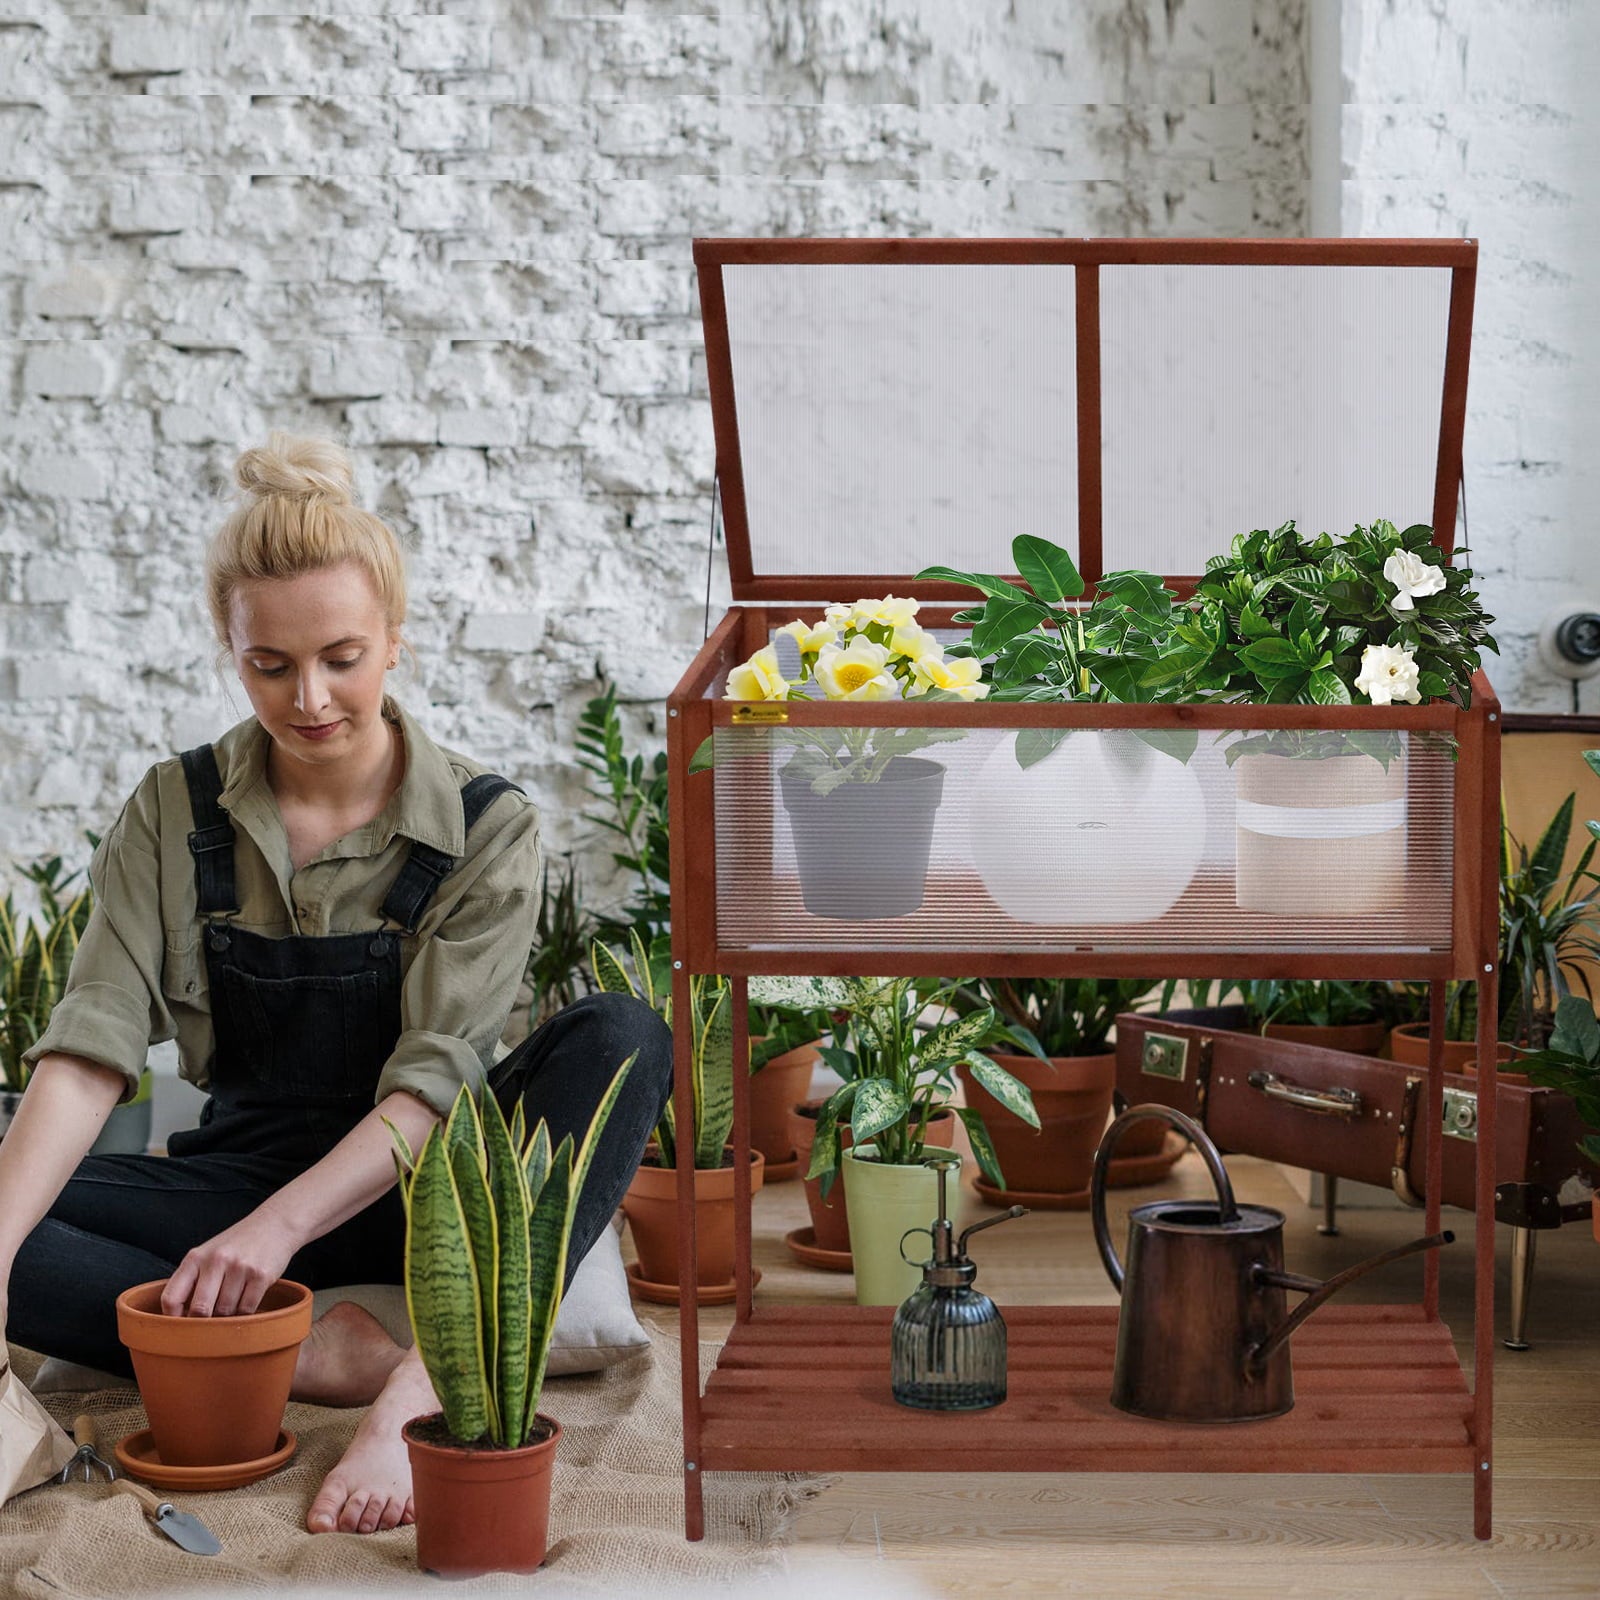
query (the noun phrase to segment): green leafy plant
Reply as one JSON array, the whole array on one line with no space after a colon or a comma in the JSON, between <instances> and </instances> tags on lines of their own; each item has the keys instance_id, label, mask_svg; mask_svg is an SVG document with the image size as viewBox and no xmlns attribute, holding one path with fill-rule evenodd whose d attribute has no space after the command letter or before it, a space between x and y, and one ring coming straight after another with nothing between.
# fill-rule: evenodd
<instances>
[{"instance_id":1,"label":"green leafy plant","mask_svg":"<svg viewBox=\"0 0 1600 1600\"><path fill-rule=\"evenodd\" d=\"M632 1054L619 1066L578 1148L569 1134L554 1149L544 1120L528 1136L520 1101L508 1125L492 1092L477 1099L464 1085L446 1121L431 1128L416 1156L391 1123L406 1223L405 1274L407 1305L418 1349L451 1433L461 1444L484 1440L497 1449L516 1449L532 1440L553 1332L563 1293L571 1228L597 1144L635 1058Z\"/></svg>"},{"instance_id":2,"label":"green leafy plant","mask_svg":"<svg viewBox=\"0 0 1600 1600\"><path fill-rule=\"evenodd\" d=\"M1401 986L1375 981L1296 979L1191 981L1186 985L1191 1003L1198 1007L1227 1004L1232 997L1245 1008L1248 1028L1261 1032L1273 1024L1322 1027L1349 1026L1379 1022L1391 1025L1414 1018L1414 998ZM1170 1004L1175 985L1169 983L1164 989L1163 1006Z\"/></svg>"},{"instance_id":3,"label":"green leafy plant","mask_svg":"<svg viewBox=\"0 0 1600 1600\"><path fill-rule=\"evenodd\" d=\"M733 1121L733 1074L731 992L725 977L695 974L690 977L694 1127L690 1133L696 1169L713 1170L721 1168ZM663 935L648 950L636 932L630 935L632 972L614 950L597 940L592 948L591 963L601 991L631 994L649 1004L672 1027L676 1027L670 972L670 939ZM655 1135L662 1167L675 1166L678 1135L674 1102L669 1098Z\"/></svg>"},{"instance_id":4,"label":"green leafy plant","mask_svg":"<svg viewBox=\"0 0 1600 1600\"><path fill-rule=\"evenodd\" d=\"M950 1003L959 1015L971 1015L985 1005L993 1009L1011 1038L1025 1034L1033 1039L1044 1058L1102 1054L1108 1049L1110 1031L1118 1014L1129 1010L1153 988L1153 979L1052 978L1042 979L981 978L960 980ZM993 1043L1005 1042L1006 1034L998 1034ZM992 1042L980 1039L979 1048Z\"/></svg>"},{"instance_id":5,"label":"green leafy plant","mask_svg":"<svg viewBox=\"0 0 1600 1600\"><path fill-rule=\"evenodd\" d=\"M667 758L663 751L649 757L627 751L613 683L607 682L601 695L588 700L574 736L579 764L595 780L586 784L586 793L606 809L582 814L615 837L612 862L635 877L632 893L620 916L604 915L595 918L595 936L609 943L619 943L635 930L648 948L670 927L670 889Z\"/></svg>"},{"instance_id":6,"label":"green leafy plant","mask_svg":"<svg viewBox=\"0 0 1600 1600\"><path fill-rule=\"evenodd\" d=\"M946 1007L957 985L916 979L763 977L751 979L751 992L762 1003L844 1010L843 1043L822 1047L819 1054L845 1081L820 1108L808 1177L820 1177L824 1194L829 1193L842 1159L840 1124L847 1121L857 1146L871 1141L884 1164L909 1164L919 1159L933 1115L952 1107L966 1126L979 1167L987 1179L1002 1188L1005 1181L982 1117L970 1108L952 1106L957 1086L955 1067L965 1061L979 1083L1007 1109L1035 1128L1040 1124L1028 1089L976 1048L979 1040L1001 1037L1036 1056L1040 1053L1031 1036L1006 1027L988 1005L949 1021L925 1025L922 1014Z\"/></svg>"},{"instance_id":7,"label":"green leafy plant","mask_svg":"<svg viewBox=\"0 0 1600 1600\"><path fill-rule=\"evenodd\" d=\"M41 906L37 919L20 910L10 892L0 904L0 1089L19 1092L25 1088L30 1073L21 1057L40 1039L65 988L71 963L93 908L92 892L87 885L72 890L83 869L67 873L59 856L50 856L19 868L22 876L34 885Z\"/></svg>"},{"instance_id":8,"label":"green leafy plant","mask_svg":"<svg viewBox=\"0 0 1600 1600\"><path fill-rule=\"evenodd\" d=\"M595 918L581 902L578 870L570 855L565 858L553 885L550 861L544 862L536 934L525 975L533 996L531 1023L534 1028L594 988L588 962L589 948L596 934Z\"/></svg>"},{"instance_id":9,"label":"green leafy plant","mask_svg":"<svg viewBox=\"0 0 1600 1600\"><path fill-rule=\"evenodd\" d=\"M1565 1092L1573 1098L1580 1118L1589 1129L1600 1129L1600 1024L1590 999L1569 994L1561 999L1556 1009L1553 1029L1547 1045L1537 1052L1519 1057L1515 1065L1539 1085ZM1600 1133L1590 1132L1580 1139L1579 1148L1590 1161L1600 1164Z\"/></svg>"},{"instance_id":10,"label":"green leafy plant","mask_svg":"<svg viewBox=\"0 0 1600 1600\"><path fill-rule=\"evenodd\" d=\"M1157 688L1151 676L1179 616L1177 596L1154 574L1130 569L1102 576L1094 601L1086 606L1073 605L1086 588L1069 552L1040 536L1024 535L1013 540L1013 558L1027 589L998 576L939 566L924 568L916 577L961 583L983 592L983 605L956 614L955 622L971 626L967 640L950 647L949 656L982 658L991 700L1147 703L1181 698L1178 687ZM1071 732L1065 728L1019 729L1015 747L1019 766L1026 768L1050 753ZM1198 738L1191 730L1135 729L1140 739L1184 761L1193 753Z\"/></svg>"},{"instance_id":11,"label":"green leafy plant","mask_svg":"<svg viewBox=\"0 0 1600 1600\"><path fill-rule=\"evenodd\" d=\"M751 1002L749 1006L750 1070L753 1076L769 1062L793 1049L820 1039L828 1033L832 1025L832 1015L826 1009L800 1009L763 1005Z\"/></svg>"},{"instance_id":12,"label":"green leafy plant","mask_svg":"<svg viewBox=\"0 0 1600 1600\"><path fill-rule=\"evenodd\" d=\"M1235 538L1228 554L1212 558L1146 679L1147 684L1191 698L1265 704L1360 705L1450 699L1467 706L1483 648L1496 649L1468 567L1447 565L1426 524L1400 531L1381 519L1338 540L1325 533L1307 540L1291 521L1270 532L1261 528ZM1400 752L1400 735L1394 730L1273 730L1242 738L1228 748L1230 762L1247 753L1267 753L1309 758L1364 752L1387 764Z\"/></svg>"}]
</instances>

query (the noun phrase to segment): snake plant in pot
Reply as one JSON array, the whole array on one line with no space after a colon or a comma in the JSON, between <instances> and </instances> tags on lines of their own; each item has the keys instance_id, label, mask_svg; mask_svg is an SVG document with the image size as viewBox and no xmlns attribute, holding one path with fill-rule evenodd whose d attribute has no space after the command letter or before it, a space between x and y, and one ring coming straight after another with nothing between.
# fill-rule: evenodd
<instances>
[{"instance_id":1,"label":"snake plant in pot","mask_svg":"<svg viewBox=\"0 0 1600 1600\"><path fill-rule=\"evenodd\" d=\"M673 1099L669 1099L653 1140L622 1201L639 1259L627 1269L633 1292L648 1300L677 1303L680 1289L676 1163L679 1139L686 1137L693 1149L696 1217L695 1283L700 1304L731 1301L735 1292L733 1262L734 1165L729 1142L733 1118L733 1075L731 993L725 977L695 974L690 980L690 1017L675 1019L670 975L670 936L661 935L647 948L636 932L631 932L631 972L613 949L598 942L592 947L592 968L601 991L628 993L648 1003L671 1027L686 1026L692 1030L694 1127L685 1131L678 1127ZM762 1186L763 1157L752 1151L751 1193Z\"/></svg>"},{"instance_id":2,"label":"snake plant in pot","mask_svg":"<svg viewBox=\"0 0 1600 1600\"><path fill-rule=\"evenodd\" d=\"M578 1148L569 1134L554 1149L543 1120L528 1134L520 1102L508 1124L494 1095L462 1089L446 1122L432 1128L415 1156L391 1124L406 1220L405 1289L416 1345L443 1410L408 1422L403 1430L413 1473L418 1565L444 1575L467 1576L492 1571L532 1572L544 1561L553 1460L561 1426L537 1410L564 1285L571 1229L595 1148L635 1058L631 1055L619 1066Z\"/></svg>"}]
</instances>

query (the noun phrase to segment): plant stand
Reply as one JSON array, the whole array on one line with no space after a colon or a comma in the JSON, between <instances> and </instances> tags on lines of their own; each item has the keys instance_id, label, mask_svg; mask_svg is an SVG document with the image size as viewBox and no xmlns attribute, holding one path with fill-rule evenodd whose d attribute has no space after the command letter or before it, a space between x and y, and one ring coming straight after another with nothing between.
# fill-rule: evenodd
<instances>
[{"instance_id":1,"label":"plant stand","mask_svg":"<svg viewBox=\"0 0 1600 1600\"><path fill-rule=\"evenodd\" d=\"M722 699L727 673L795 616L820 621L819 595L917 594L923 627L948 630L963 591L903 575L948 552L850 566L839 542L822 572L797 575L773 556L786 536L765 532L768 573L752 562L751 478L803 453L808 474L827 453L754 445L762 408L806 387L777 379L734 415L730 304L759 326L754 363L792 349L751 312L751 268L1054 267L1075 277L1039 314L1076 328L1077 551L1086 578L1139 561L1114 545L1102 512L1118 460L1111 431L1102 440L1102 299L1110 274L1146 267L1435 267L1448 273L1448 334L1439 338L1438 461L1430 467L1432 522L1445 546L1454 527L1476 246L1473 242L1258 241L814 241L697 241L719 470L735 601L667 701L674 1004L687 1015L691 974L726 973L732 982L735 1060L745 1059L747 978L757 973L1054 976L1400 978L1427 983L1441 1023L1447 979L1477 979L1482 1020L1496 1016L1499 704L1479 673L1470 711L1447 705L1390 708L921 702L739 704ZM876 726L968 729L969 767L958 743L940 745L949 809L999 741L1018 729L1166 729L1167 733L1360 728L1451 735L1460 759L1409 759L1405 795L1406 848L1390 910L1350 917L1240 911L1232 868L1208 857L1171 908L1142 923L1019 922L1002 909L970 862L933 853L921 907L906 916L862 923L807 915L788 845L771 734L782 727ZM1477 1163L1474 1347L1470 1384L1439 1314L1438 1258L1425 1256L1417 1305L1327 1307L1296 1338L1300 1405L1279 1419L1226 1425L1171 1425L1120 1414L1109 1403L1117 1308L1007 1306L1011 1398L994 1412L947 1414L898 1407L889 1393L889 1310L753 1304L748 1163L735 1164L736 1323L702 1394L697 1362L699 1318L692 1296L680 1299L686 1534L703 1536L702 1477L707 1470L963 1471L1432 1472L1472 1475L1476 1536L1491 1536L1494 1188L1492 1161ZM1435 1050L1416 1106L1425 1128L1425 1230L1439 1229L1444 1063ZM845 273L819 280L817 304L847 306L848 365L867 347ZM1479 1149L1496 1148L1492 1022L1485 1020ZM679 1125L692 1118L691 1043L684 1033L674 1040ZM679 1166L680 1257L694 1259L692 1169ZM1038 275L989 287L974 320L1043 283ZM735 1074L734 1149L749 1148L749 1080ZM690 756L715 732L716 771L689 777ZM789 502L768 483L758 506L772 518ZM821 1400L826 1424L797 1430L793 1420L817 1415ZM963 346L960 381L982 367ZM919 396L919 418L939 415L934 398ZM1047 835L1016 848L1049 848ZM808 285L785 280L803 302Z\"/></svg>"}]
</instances>

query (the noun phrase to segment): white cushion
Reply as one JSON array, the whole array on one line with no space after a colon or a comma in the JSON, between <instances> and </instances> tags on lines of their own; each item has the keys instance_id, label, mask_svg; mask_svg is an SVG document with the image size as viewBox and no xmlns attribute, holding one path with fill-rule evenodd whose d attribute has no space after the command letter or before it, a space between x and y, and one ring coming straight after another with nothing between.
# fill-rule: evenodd
<instances>
[{"instance_id":1,"label":"white cushion","mask_svg":"<svg viewBox=\"0 0 1600 1600\"><path fill-rule=\"evenodd\" d=\"M594 1246L580 1263L560 1307L547 1366L547 1375L556 1376L596 1371L628 1358L649 1345L649 1338L634 1314L620 1252L619 1232L615 1223L602 1231ZM413 1339L402 1285L367 1284L318 1290L313 1299L314 1315L319 1316L340 1300L353 1302L368 1310L400 1345L409 1346Z\"/></svg>"}]
</instances>

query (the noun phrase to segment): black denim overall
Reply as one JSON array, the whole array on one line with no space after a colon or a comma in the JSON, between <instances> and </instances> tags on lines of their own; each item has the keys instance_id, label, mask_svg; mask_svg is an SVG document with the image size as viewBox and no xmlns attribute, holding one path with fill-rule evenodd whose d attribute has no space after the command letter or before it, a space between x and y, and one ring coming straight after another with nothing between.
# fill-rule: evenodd
<instances>
[{"instance_id":1,"label":"black denim overall","mask_svg":"<svg viewBox=\"0 0 1600 1600\"><path fill-rule=\"evenodd\" d=\"M218 803L221 787L210 746L183 756L196 823L191 837L216 1039L210 1094L199 1128L170 1136L167 1155L87 1156L18 1253L10 1281L8 1337L30 1349L125 1375L132 1369L116 1332L115 1297L127 1287L170 1275L187 1252L234 1225L331 1150L373 1107L376 1085L400 1032L400 935L414 930L454 859L415 840L382 905L383 928L342 935L270 939L237 927L232 825ZM623 993L588 994L556 1014L489 1071L488 1083L507 1113L520 1099L529 1128L545 1118L554 1144L568 1134L580 1143L617 1066L636 1051L636 1060L596 1149L575 1217L568 1257L568 1280L615 1212L671 1090L673 1041L665 1023L647 1004ZM296 1253L284 1275L315 1288L401 1280L405 1220L396 1187ZM464 819L468 830L508 780L485 774L462 788Z\"/></svg>"},{"instance_id":2,"label":"black denim overall","mask_svg":"<svg viewBox=\"0 0 1600 1600\"><path fill-rule=\"evenodd\" d=\"M385 927L371 932L269 938L235 926L234 827L219 804L223 784L209 744L181 755L195 826L187 841L194 860L215 1042L210 1094L199 1128L171 1136L169 1153L184 1156L209 1151L258 1152L306 1168L337 1145L373 1107L376 1084L401 1032L401 934L413 935L440 883L457 865L451 856L415 840L381 906ZM460 790L466 832L501 792L517 787L497 774L482 774Z\"/></svg>"}]
</instances>

